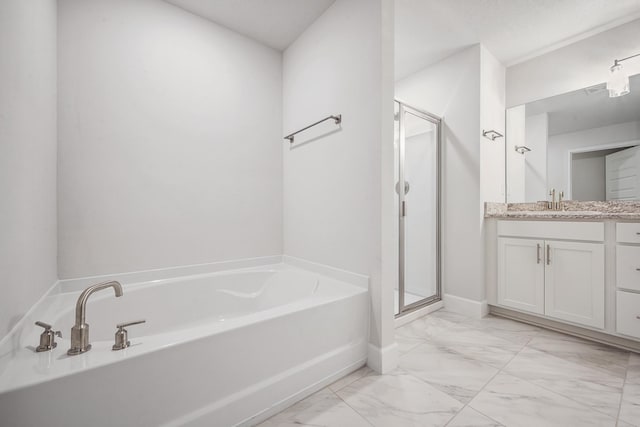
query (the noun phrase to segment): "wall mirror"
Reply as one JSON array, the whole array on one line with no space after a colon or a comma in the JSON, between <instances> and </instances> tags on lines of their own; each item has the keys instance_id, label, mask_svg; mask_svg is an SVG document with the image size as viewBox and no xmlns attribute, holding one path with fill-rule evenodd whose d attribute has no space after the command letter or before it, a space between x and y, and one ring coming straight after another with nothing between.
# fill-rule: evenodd
<instances>
[{"instance_id":1,"label":"wall mirror","mask_svg":"<svg viewBox=\"0 0 640 427\"><path fill-rule=\"evenodd\" d=\"M563 191L566 200L589 201L630 200L640 200L640 73L630 77L631 92L625 96L610 98L605 83L510 108L506 112L506 167L507 203L534 202L548 199L550 190Z\"/></svg>"}]
</instances>

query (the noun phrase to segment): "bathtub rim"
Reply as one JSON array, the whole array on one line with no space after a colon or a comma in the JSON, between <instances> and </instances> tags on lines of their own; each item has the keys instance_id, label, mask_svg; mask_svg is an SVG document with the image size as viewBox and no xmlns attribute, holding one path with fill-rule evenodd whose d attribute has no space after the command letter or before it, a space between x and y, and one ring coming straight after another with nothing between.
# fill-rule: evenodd
<instances>
[{"instance_id":1,"label":"bathtub rim","mask_svg":"<svg viewBox=\"0 0 640 427\"><path fill-rule=\"evenodd\" d=\"M7 352L12 352L18 349L9 344L13 341L18 343L28 335L28 331L36 320L34 311L39 307L46 298L62 292L80 291L93 284L109 280L115 280L129 284L224 271L264 266L272 264L288 264L319 273L335 279L369 289L369 277L365 275L287 255L268 255L270 256L255 257L186 265L119 273L107 274L56 280L9 330L5 335L0 338L0 357Z\"/></svg>"},{"instance_id":2,"label":"bathtub rim","mask_svg":"<svg viewBox=\"0 0 640 427\"><path fill-rule=\"evenodd\" d=\"M294 258L294 263L284 262L284 257L280 257L280 263L254 265L255 259L248 260L247 266L228 270L218 269L210 273L203 273L186 276L166 277L161 279L122 284L124 289L142 288L168 282L190 279L214 275L239 274L246 272L285 269L300 270L319 275L338 282L342 282L360 290L319 300L312 298L306 298L284 305L257 312L231 320L223 327L212 327L213 323L187 328L188 336L184 337L184 330L171 331L166 333L146 336L151 339L152 348L137 349L133 346L122 352L109 352L98 362L71 372L56 373L8 387L0 386L0 395L64 377L75 375L107 365L117 363L123 359L142 357L147 354L209 337L216 334L229 332L259 322L301 311L317 306L323 306L347 298L355 298L364 293L369 294L367 277L311 262L312 269L302 268L308 262ZM29 332L20 330L24 344L19 340L11 343L11 334L0 342L0 355L11 353L15 356L8 359L7 364L11 364L17 354L22 354L25 359L32 354L26 353L33 344L33 329ZM59 295L80 293L80 290L68 290L61 293L64 283L59 280L29 311L18 324L25 328L36 314L40 313L40 305L44 303L48 297ZM95 341L93 350L103 351L112 345L105 341ZM58 348L54 351L58 352L68 344L68 339L58 340ZM71 357L75 361L91 357L91 352ZM154 342L162 338L169 338L167 343L159 345ZM340 279L349 278L352 274L352 281L348 282ZM367 281L367 287L362 287L364 277ZM53 355L53 352L40 353L40 355ZM271 261L274 257L265 257L264 261ZM6 368L0 371L0 377L6 372ZM220 267L221 263L214 263L214 267ZM171 271L185 271L181 268L178 270L172 268ZM115 275L102 277L114 278L119 276ZM74 288L79 282L74 279ZM232 265L237 265L239 261L233 261ZM27 342L27 337L32 340Z\"/></svg>"}]
</instances>

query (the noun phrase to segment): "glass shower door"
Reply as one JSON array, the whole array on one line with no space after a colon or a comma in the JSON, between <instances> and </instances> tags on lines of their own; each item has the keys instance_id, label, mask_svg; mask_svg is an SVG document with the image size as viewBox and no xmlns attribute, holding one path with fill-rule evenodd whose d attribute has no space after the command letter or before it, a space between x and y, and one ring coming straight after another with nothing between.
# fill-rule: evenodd
<instances>
[{"instance_id":1,"label":"glass shower door","mask_svg":"<svg viewBox=\"0 0 640 427\"><path fill-rule=\"evenodd\" d=\"M440 119L398 102L398 137L396 142L398 166L396 191L398 203L399 223L399 285L396 312L399 315L440 299L439 203L440 171Z\"/></svg>"}]
</instances>

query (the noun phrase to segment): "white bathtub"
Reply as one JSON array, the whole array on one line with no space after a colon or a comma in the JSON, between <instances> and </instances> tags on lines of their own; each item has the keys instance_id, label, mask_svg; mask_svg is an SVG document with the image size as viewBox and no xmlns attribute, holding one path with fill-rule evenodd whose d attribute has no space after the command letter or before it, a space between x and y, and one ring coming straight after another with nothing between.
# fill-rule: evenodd
<instances>
[{"instance_id":1,"label":"white bathtub","mask_svg":"<svg viewBox=\"0 0 640 427\"><path fill-rule=\"evenodd\" d=\"M34 353L41 328L25 326L23 333L5 340L0 357L0 424L10 426L114 426L198 425L215 426L251 425L262 420L288 405L365 363L368 331L369 301L367 288L283 264L129 284L123 281L124 295L116 299L111 288L91 296L87 305L87 322L90 326L91 351L77 356L67 356L69 330L73 324L75 303L81 288L71 291L63 286L38 304L25 322L36 319L51 323L64 334L52 352ZM128 328L131 347L120 351L111 351L116 323L145 318L146 323Z\"/></svg>"}]
</instances>

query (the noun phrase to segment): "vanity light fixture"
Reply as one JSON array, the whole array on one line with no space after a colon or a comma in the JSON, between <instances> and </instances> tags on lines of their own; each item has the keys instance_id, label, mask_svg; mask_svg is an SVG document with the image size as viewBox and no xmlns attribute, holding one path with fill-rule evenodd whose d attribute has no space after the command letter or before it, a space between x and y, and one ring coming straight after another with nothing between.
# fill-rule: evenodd
<instances>
[{"instance_id":1,"label":"vanity light fixture","mask_svg":"<svg viewBox=\"0 0 640 427\"><path fill-rule=\"evenodd\" d=\"M625 72L621 63L622 62L632 58L640 56L640 53L621 59L615 59L613 65L610 69L610 78L606 85L610 98L624 96L630 92L629 80L629 76L627 72Z\"/></svg>"}]
</instances>

